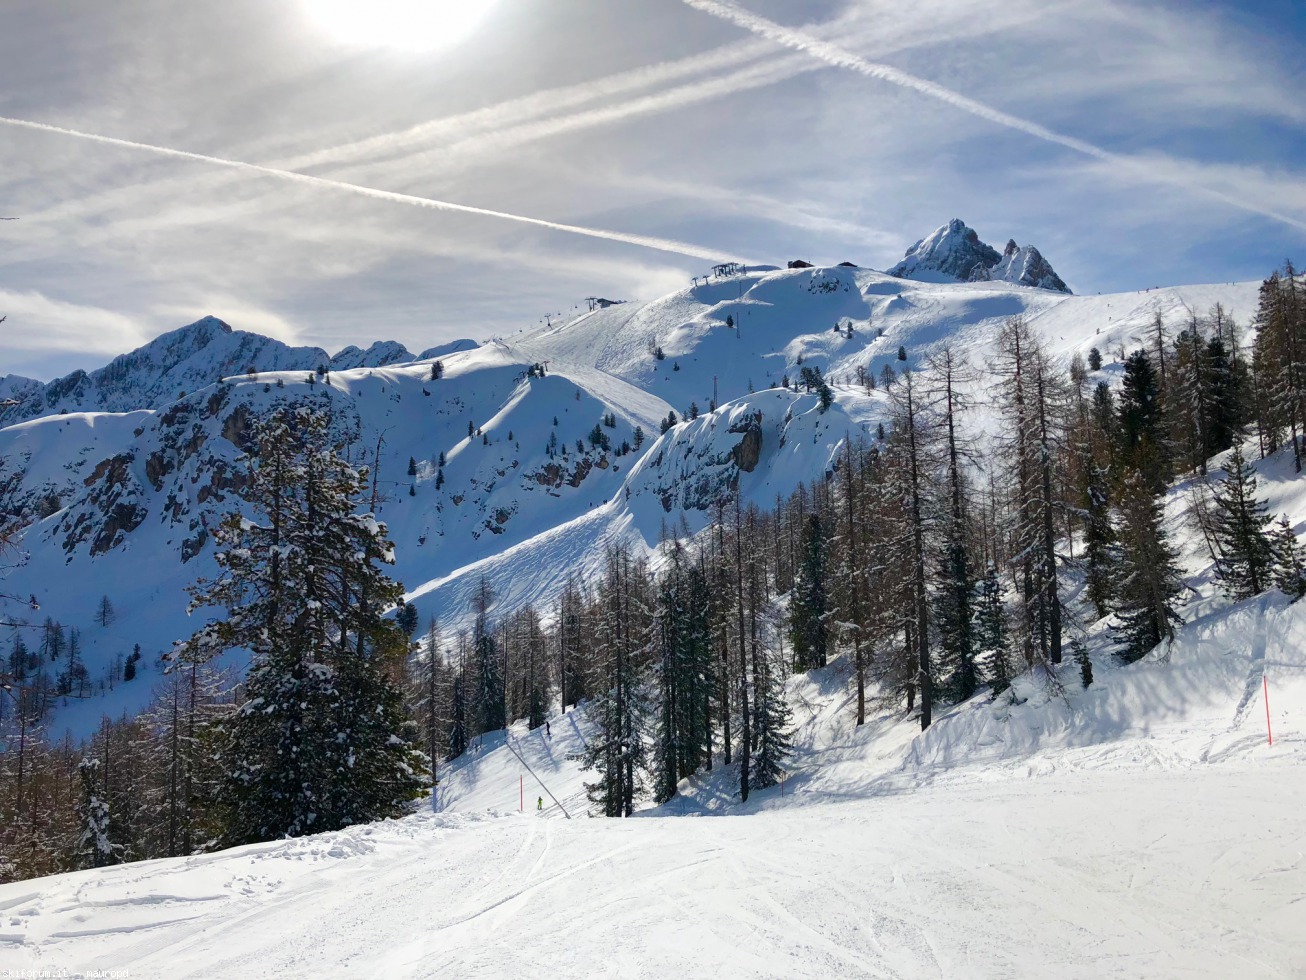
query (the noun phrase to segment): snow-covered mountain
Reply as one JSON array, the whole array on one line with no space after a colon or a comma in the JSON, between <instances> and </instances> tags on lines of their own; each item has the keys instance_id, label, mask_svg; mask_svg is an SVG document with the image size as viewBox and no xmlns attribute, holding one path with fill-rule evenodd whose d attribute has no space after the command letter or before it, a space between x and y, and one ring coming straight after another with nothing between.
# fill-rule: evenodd
<instances>
[{"instance_id":1,"label":"snow-covered mountain","mask_svg":"<svg viewBox=\"0 0 1306 980\"><path fill-rule=\"evenodd\" d=\"M216 317L209 316L166 334L92 372L78 370L46 384L13 374L0 379L0 426L63 412L117 412L159 408L190 392L206 387L223 377L246 372L370 368L416 359L401 343L380 340L365 351L351 345L332 357L320 348L291 346L259 334L236 330Z\"/></svg>"},{"instance_id":2,"label":"snow-covered mountain","mask_svg":"<svg viewBox=\"0 0 1306 980\"><path fill-rule=\"evenodd\" d=\"M927 282L955 282L1000 281L1066 293L1071 292L1036 247L1018 245L1010 239L1001 254L980 239L977 232L959 219L953 219L910 247L903 259L888 272L893 276Z\"/></svg>"},{"instance_id":3,"label":"snow-covered mountain","mask_svg":"<svg viewBox=\"0 0 1306 980\"><path fill-rule=\"evenodd\" d=\"M601 562L603 542L617 539L652 548L663 525L702 527L712 503L736 489L762 507L830 469L845 439L882 418L885 393L862 382L898 362L900 346L914 365L946 342L978 364L991 357L993 339L1007 317L1022 315L1062 362L1096 345L1104 355L1103 378L1120 372L1119 351L1141 340L1157 312L1175 327L1219 301L1242 323L1250 321L1259 284L1182 287L1086 298L998 281L932 283L847 267L758 271L708 281L649 302L614 305L479 348L465 341L424 353L441 357L443 377L432 379L432 359L316 372L325 354L229 330L215 320L183 328L82 378L88 402L103 396L115 411L79 410L76 401L55 399L58 411L0 427L0 514L21 520L28 563L10 574L4 592L38 595L45 616L80 629L90 675L97 684L114 658L141 644L147 667L196 625L186 616L183 585L215 571L208 529L239 502L239 458L248 420L287 400L329 405L353 455L377 473L377 509L397 545L397 574L420 612L456 624L467 612L467 595L483 574L494 584L502 612L528 600L547 607L570 574L584 575ZM58 720L84 732L106 712L136 709L148 696L152 670L146 681L67 706ZM834 387L835 403L822 414L817 397L778 387L806 366L819 368ZM100 597L108 595L118 615L108 627L94 622ZM268 359L251 374L246 368L254 355ZM678 423L660 431L672 411Z\"/></svg>"}]
</instances>

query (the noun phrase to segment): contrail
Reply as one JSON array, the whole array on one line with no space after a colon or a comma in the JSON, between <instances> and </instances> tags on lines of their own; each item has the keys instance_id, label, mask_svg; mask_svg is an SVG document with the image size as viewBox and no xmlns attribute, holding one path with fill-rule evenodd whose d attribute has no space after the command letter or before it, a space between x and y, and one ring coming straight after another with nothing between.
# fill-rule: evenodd
<instances>
[{"instance_id":1,"label":"contrail","mask_svg":"<svg viewBox=\"0 0 1306 980\"><path fill-rule=\"evenodd\" d=\"M696 81L618 103L532 121L494 131L469 135L443 146L433 147L411 156L398 158L392 163L409 164L418 157L447 166L455 164L460 160L494 151L498 152L544 139L627 121L642 116L673 111L741 92L766 87L821 67L797 55L790 55L783 58L772 58L717 77Z\"/></svg>"},{"instance_id":2,"label":"contrail","mask_svg":"<svg viewBox=\"0 0 1306 980\"><path fill-rule=\"evenodd\" d=\"M396 192L239 161L96 134L31 121L0 116L0 124L73 137L124 148L141 150L161 155L235 169L332 190L344 191L376 199L426 208L495 218L593 238L619 242L661 251L714 261L729 260L744 262L748 260L696 245L669 239L580 226Z\"/></svg>"},{"instance_id":3,"label":"contrail","mask_svg":"<svg viewBox=\"0 0 1306 980\"><path fill-rule=\"evenodd\" d=\"M803 52L834 67L843 68L923 94L993 123L1069 149L1097 160L1127 169L1145 180L1181 187L1237 208L1264 216L1297 228L1306 229L1306 222L1230 195L1216 189L1160 174L1144 161L1110 151L1081 139L1060 133L1027 119L1000 110L943 86L888 65L873 62L828 42L781 25L729 3L718 0L682 0L688 6L736 25L780 45Z\"/></svg>"},{"instance_id":4,"label":"contrail","mask_svg":"<svg viewBox=\"0 0 1306 980\"><path fill-rule=\"evenodd\" d=\"M541 91L486 107L417 124L396 132L380 134L337 146L307 152L277 164L288 169L301 169L339 162L358 163L369 157L403 152L410 146L495 131L603 99L612 99L643 89L674 82L710 71L715 72L767 58L772 48L758 39L734 43L681 59L609 75L600 79Z\"/></svg>"}]
</instances>

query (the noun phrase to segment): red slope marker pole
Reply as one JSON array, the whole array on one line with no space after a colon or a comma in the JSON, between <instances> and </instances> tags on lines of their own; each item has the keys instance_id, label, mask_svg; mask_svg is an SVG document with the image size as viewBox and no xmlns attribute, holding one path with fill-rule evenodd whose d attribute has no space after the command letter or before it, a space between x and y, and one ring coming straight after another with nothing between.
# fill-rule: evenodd
<instances>
[{"instance_id":1,"label":"red slope marker pole","mask_svg":"<svg viewBox=\"0 0 1306 980\"><path fill-rule=\"evenodd\" d=\"M1268 680L1267 676L1263 674L1263 683L1264 697L1266 709L1267 729L1267 735L1268 743L1271 747L1273 743L1272 736L1270 710L1268 698Z\"/></svg>"}]
</instances>

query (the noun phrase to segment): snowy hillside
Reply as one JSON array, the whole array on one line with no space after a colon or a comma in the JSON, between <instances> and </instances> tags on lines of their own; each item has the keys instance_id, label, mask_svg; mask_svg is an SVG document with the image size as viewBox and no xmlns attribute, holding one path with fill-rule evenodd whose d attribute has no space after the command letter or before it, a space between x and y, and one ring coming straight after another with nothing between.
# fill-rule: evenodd
<instances>
[{"instance_id":1,"label":"snowy hillside","mask_svg":"<svg viewBox=\"0 0 1306 980\"><path fill-rule=\"evenodd\" d=\"M1140 343L1158 312L1173 330L1219 301L1244 325L1255 307L1257 284L1181 287L1122 295L1081 297L1002 282L928 283L847 267L765 271L712 279L646 304L611 305L503 342L446 345L420 361L315 373L322 352L293 349L207 321L169 334L72 386L123 412L76 412L76 393L54 402L72 409L0 428L0 512L21 519L29 562L11 574L5 590L39 597L40 613L80 632L93 697L69 701L56 722L85 733L105 714L139 709L158 674L159 656L196 626L185 614L184 585L214 571L209 529L237 503L238 466L248 419L288 399L330 406L353 458L377 472L377 509L397 545L397 573L424 620L435 614L454 627L467 615L467 595L483 574L499 593L501 613L529 600L547 609L570 574L583 576L600 562L603 542L620 539L651 548L664 524L702 527L710 505L736 487L761 507L826 473L845 438L882 418L884 392L862 382L900 363L899 348L915 366L945 342L980 365L991 357L994 337L1007 317L1023 315L1058 359L1100 348L1105 378L1119 376L1119 350ZM832 383L836 403L822 415L815 396L775 387L815 367ZM112 665L140 643L146 683L108 688ZM131 379L133 405L121 404L113 378ZM97 607L107 595L116 613L108 626L96 622ZM242 367L256 352L273 360L250 376ZM398 352L379 344L368 354L387 359ZM671 411L679 423L659 434Z\"/></svg>"}]
</instances>

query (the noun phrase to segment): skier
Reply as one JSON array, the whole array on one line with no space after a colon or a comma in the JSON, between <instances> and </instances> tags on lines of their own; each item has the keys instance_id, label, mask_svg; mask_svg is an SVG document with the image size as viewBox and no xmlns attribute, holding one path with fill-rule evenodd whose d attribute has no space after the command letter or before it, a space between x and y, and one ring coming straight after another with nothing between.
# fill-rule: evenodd
<instances>
[{"instance_id":1,"label":"skier","mask_svg":"<svg viewBox=\"0 0 1306 980\"><path fill-rule=\"evenodd\" d=\"M543 803L542 796L537 798L537 811L542 811L543 807Z\"/></svg>"},{"instance_id":2,"label":"skier","mask_svg":"<svg viewBox=\"0 0 1306 980\"><path fill-rule=\"evenodd\" d=\"M551 729L550 724L546 719L546 726L545 724L546 732L546 737L551 739Z\"/></svg>"}]
</instances>

